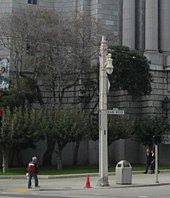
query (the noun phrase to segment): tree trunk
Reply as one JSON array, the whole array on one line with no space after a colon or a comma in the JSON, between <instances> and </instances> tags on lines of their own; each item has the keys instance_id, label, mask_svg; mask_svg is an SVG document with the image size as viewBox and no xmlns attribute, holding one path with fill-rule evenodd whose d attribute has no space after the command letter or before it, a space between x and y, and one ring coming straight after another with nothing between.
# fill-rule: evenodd
<instances>
[{"instance_id":1,"label":"tree trunk","mask_svg":"<svg viewBox=\"0 0 170 198\"><path fill-rule=\"evenodd\" d=\"M21 155L21 150L17 150L16 153L16 157L18 166L21 166L19 167L23 166L24 163L23 162L22 153Z\"/></svg>"},{"instance_id":2,"label":"tree trunk","mask_svg":"<svg viewBox=\"0 0 170 198\"><path fill-rule=\"evenodd\" d=\"M8 168L8 151L5 149L3 149L2 152L2 159L3 157L2 161L3 173L5 173Z\"/></svg>"},{"instance_id":3,"label":"tree trunk","mask_svg":"<svg viewBox=\"0 0 170 198\"><path fill-rule=\"evenodd\" d=\"M13 148L11 151L10 149L9 156L9 166L15 165L14 164L15 159L14 161L15 158L15 150Z\"/></svg>"},{"instance_id":4,"label":"tree trunk","mask_svg":"<svg viewBox=\"0 0 170 198\"><path fill-rule=\"evenodd\" d=\"M62 168L62 153L63 147L59 146L59 143L58 146L56 153L57 155L57 169L61 170Z\"/></svg>"},{"instance_id":5,"label":"tree trunk","mask_svg":"<svg viewBox=\"0 0 170 198\"><path fill-rule=\"evenodd\" d=\"M52 157L53 152L55 147L56 141L54 139L47 137L47 149L43 157L43 165L48 166L50 166L51 165Z\"/></svg>"},{"instance_id":6,"label":"tree trunk","mask_svg":"<svg viewBox=\"0 0 170 198\"><path fill-rule=\"evenodd\" d=\"M80 145L80 141L76 141L74 151L73 161L73 165L77 165L78 163L78 153Z\"/></svg>"},{"instance_id":7,"label":"tree trunk","mask_svg":"<svg viewBox=\"0 0 170 198\"><path fill-rule=\"evenodd\" d=\"M12 149L10 151L8 157L9 160L8 161L9 167L11 165L12 166L17 165L18 167L22 167L24 165L22 156L21 149L17 148L16 150Z\"/></svg>"}]
</instances>

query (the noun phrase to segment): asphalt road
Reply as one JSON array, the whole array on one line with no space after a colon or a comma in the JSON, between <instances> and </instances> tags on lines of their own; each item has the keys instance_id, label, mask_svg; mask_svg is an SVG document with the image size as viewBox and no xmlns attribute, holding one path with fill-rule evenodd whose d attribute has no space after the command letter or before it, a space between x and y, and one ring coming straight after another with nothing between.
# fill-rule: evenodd
<instances>
[{"instance_id":1,"label":"asphalt road","mask_svg":"<svg viewBox=\"0 0 170 198\"><path fill-rule=\"evenodd\" d=\"M51 197L60 198L169 198L170 196L170 190L169 186L161 186L157 187L153 186L151 187L137 187L129 188L105 189L95 190L97 189L76 190L48 191L42 192L41 190L40 192L18 193L10 192L12 193L6 192L2 192L0 193L0 197L7 198L33 198L31 197L40 198L47 198Z\"/></svg>"}]
</instances>

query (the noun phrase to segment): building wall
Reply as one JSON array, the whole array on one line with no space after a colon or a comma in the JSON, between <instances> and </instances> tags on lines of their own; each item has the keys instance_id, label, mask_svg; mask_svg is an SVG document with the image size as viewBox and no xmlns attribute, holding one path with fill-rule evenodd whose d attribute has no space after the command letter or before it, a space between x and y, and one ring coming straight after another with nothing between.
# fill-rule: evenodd
<instances>
[{"instance_id":1,"label":"building wall","mask_svg":"<svg viewBox=\"0 0 170 198\"><path fill-rule=\"evenodd\" d=\"M12 0L0 0L0 18L7 13L10 13L12 8ZM0 59L9 58L9 54L7 50L3 48L1 44L0 45Z\"/></svg>"},{"instance_id":2,"label":"building wall","mask_svg":"<svg viewBox=\"0 0 170 198\"><path fill-rule=\"evenodd\" d=\"M120 139L122 140L115 141L109 148L109 165L117 164L119 161L123 160L127 160L132 164L141 163L145 163L145 152L144 147L138 145L138 143L134 142L131 140L126 140ZM99 160L99 152L98 145L99 147L98 141L83 141L80 146L78 156L78 164L81 165L89 163L90 164L97 165ZM37 144L37 146L36 150L30 149L25 150L23 153L23 161L25 165L26 165L33 155L37 155L39 159L39 164L42 165L43 154L45 153L46 147L46 141L42 141ZM62 157L62 161L63 165L72 165L73 163L73 153L75 145L74 143L69 143L63 150ZM55 165L57 164L57 156L55 151L54 150L52 160L52 164Z\"/></svg>"}]
</instances>

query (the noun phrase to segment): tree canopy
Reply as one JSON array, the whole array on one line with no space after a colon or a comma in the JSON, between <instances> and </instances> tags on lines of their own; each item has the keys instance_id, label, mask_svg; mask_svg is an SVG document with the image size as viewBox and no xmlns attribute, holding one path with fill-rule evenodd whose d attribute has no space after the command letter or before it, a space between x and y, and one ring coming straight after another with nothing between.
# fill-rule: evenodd
<instances>
[{"instance_id":1,"label":"tree canopy","mask_svg":"<svg viewBox=\"0 0 170 198\"><path fill-rule=\"evenodd\" d=\"M170 127L170 125L167 118L158 116L149 116L147 117L146 117L142 120L136 120L134 124L133 131L132 133L134 137L134 139L146 146L152 147L153 145L153 136L161 136L163 137L163 141L166 141L166 137L169 133Z\"/></svg>"},{"instance_id":2,"label":"tree canopy","mask_svg":"<svg viewBox=\"0 0 170 198\"><path fill-rule=\"evenodd\" d=\"M111 46L110 49L112 54L114 70L112 74L110 75L111 85L111 89L114 90L126 90L130 96L131 95L134 99L140 96L150 95L152 89L151 86L151 82L153 81L152 76L150 70L149 63L147 59L143 54L142 52L136 51L132 51L127 47L115 46Z\"/></svg>"},{"instance_id":3,"label":"tree canopy","mask_svg":"<svg viewBox=\"0 0 170 198\"><path fill-rule=\"evenodd\" d=\"M44 137L42 133L42 131L40 127L42 120L42 112L41 110L37 110L24 108L13 108L13 109L12 113L9 108L4 108L3 111L3 115L2 124L0 132L0 147L5 160L4 162L8 167L8 155L10 151L14 155L22 150L21 149L31 148L35 148L38 141Z\"/></svg>"},{"instance_id":4,"label":"tree canopy","mask_svg":"<svg viewBox=\"0 0 170 198\"><path fill-rule=\"evenodd\" d=\"M103 30L93 17L89 17L86 13L78 14L76 18L63 16L55 12L40 8L36 8L28 7L29 8L24 8L19 12L15 11L10 15L5 15L0 22L0 44L9 51L11 52L10 61L12 70L15 70L17 87L21 89L21 93L23 91L21 85L22 84L20 76L25 77L23 74L30 73L29 78L34 82L35 90L37 93L40 104L44 104L40 87L38 82L43 79L43 90L49 93L52 106L63 104L63 98L66 91L78 85L82 79L82 75L92 69L92 61L98 59L98 48L96 39L98 33ZM96 61L94 63L96 66Z\"/></svg>"},{"instance_id":5,"label":"tree canopy","mask_svg":"<svg viewBox=\"0 0 170 198\"><path fill-rule=\"evenodd\" d=\"M46 109L44 112L44 122L45 124L42 130L46 133L47 139L51 140L47 142L50 144L47 148L43 161L45 162L43 163L47 165L51 164L51 159L54 148L56 143L57 143L57 147L56 152L58 159L58 168L62 168L62 151L67 144L71 142L80 141L81 141L89 136L89 114L85 112L81 111L81 109L71 109L56 108L52 109Z\"/></svg>"}]
</instances>

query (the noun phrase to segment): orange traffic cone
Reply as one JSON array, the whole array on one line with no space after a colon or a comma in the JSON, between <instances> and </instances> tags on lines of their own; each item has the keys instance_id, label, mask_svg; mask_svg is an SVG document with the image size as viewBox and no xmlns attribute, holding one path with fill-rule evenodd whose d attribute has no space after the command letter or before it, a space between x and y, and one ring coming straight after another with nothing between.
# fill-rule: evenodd
<instances>
[{"instance_id":1,"label":"orange traffic cone","mask_svg":"<svg viewBox=\"0 0 170 198\"><path fill-rule=\"evenodd\" d=\"M90 177L88 176L90 175L86 176L86 183L85 188L91 188L90 181Z\"/></svg>"}]
</instances>

